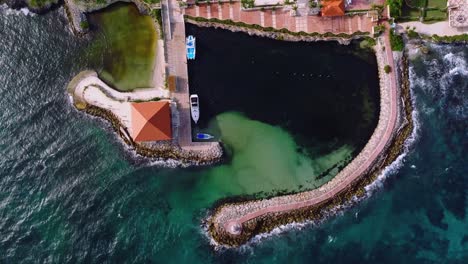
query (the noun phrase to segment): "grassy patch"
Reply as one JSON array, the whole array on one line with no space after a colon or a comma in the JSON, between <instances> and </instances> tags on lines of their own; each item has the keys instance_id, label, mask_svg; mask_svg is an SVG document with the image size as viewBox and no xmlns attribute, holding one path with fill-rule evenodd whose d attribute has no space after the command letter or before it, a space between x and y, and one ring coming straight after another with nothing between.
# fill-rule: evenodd
<instances>
[{"instance_id":1,"label":"grassy patch","mask_svg":"<svg viewBox=\"0 0 468 264\"><path fill-rule=\"evenodd\" d=\"M409 7L416 8L421 7L425 7L427 3L428 0L405 0L405 5Z\"/></svg>"},{"instance_id":2,"label":"grassy patch","mask_svg":"<svg viewBox=\"0 0 468 264\"><path fill-rule=\"evenodd\" d=\"M447 0L427 0L427 7L432 8L446 9L447 7Z\"/></svg>"},{"instance_id":3,"label":"grassy patch","mask_svg":"<svg viewBox=\"0 0 468 264\"><path fill-rule=\"evenodd\" d=\"M436 19L441 19L445 20L447 17L447 13L443 11L437 10L428 10L426 11L425 20Z\"/></svg>"},{"instance_id":4,"label":"grassy patch","mask_svg":"<svg viewBox=\"0 0 468 264\"><path fill-rule=\"evenodd\" d=\"M140 15L135 5L123 4L116 4L102 11L91 14L89 19L92 24L97 26L100 33L98 41L103 42L104 51L102 56L103 62L102 69L99 73L100 77L115 88L122 91L128 91L137 88L146 88L152 86L153 71L153 67L155 59L158 36L151 17Z\"/></svg>"}]
</instances>

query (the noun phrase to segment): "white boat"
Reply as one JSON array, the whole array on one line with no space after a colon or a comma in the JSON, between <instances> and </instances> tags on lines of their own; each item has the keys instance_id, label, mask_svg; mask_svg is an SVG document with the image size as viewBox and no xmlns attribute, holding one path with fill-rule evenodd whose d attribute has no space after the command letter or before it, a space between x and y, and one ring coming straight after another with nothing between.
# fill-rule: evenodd
<instances>
[{"instance_id":1,"label":"white boat","mask_svg":"<svg viewBox=\"0 0 468 264\"><path fill-rule=\"evenodd\" d=\"M196 52L196 38L191 35L189 35L186 39L186 47L187 59L192 60L196 59L195 58Z\"/></svg>"},{"instance_id":2,"label":"white boat","mask_svg":"<svg viewBox=\"0 0 468 264\"><path fill-rule=\"evenodd\" d=\"M197 94L192 94L190 97L191 115L192 118L195 123L197 123L198 122L200 113L199 108L199 99Z\"/></svg>"}]
</instances>

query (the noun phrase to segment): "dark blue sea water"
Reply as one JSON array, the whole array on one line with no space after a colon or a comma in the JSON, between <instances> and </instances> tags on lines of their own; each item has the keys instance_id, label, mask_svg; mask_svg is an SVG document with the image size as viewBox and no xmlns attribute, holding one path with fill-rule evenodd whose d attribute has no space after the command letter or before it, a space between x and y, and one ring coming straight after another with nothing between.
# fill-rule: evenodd
<instances>
[{"instance_id":1,"label":"dark blue sea water","mask_svg":"<svg viewBox=\"0 0 468 264\"><path fill-rule=\"evenodd\" d=\"M230 168L174 169L136 163L104 122L86 117L73 109L65 92L67 82L78 72L91 63L86 55L90 43L86 40L77 41L68 30L65 19L59 10L43 16L28 16L1 7L0 17L0 263L333 263L466 263L468 258L468 171L467 167L468 47L452 45L429 45L430 52L411 61L411 88L413 95L417 128L405 157L391 167L374 187L373 195L368 199L317 226L307 225L300 230L293 229L268 236L237 250L214 250L200 227L201 220L214 201L228 194L216 177L221 169Z\"/></svg>"}]
</instances>

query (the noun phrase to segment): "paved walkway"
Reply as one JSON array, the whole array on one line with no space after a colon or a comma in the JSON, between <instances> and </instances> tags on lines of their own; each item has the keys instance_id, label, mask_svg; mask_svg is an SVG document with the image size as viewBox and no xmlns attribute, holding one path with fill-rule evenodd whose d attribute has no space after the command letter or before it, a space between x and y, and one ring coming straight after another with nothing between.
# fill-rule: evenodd
<instances>
[{"instance_id":1,"label":"paved walkway","mask_svg":"<svg viewBox=\"0 0 468 264\"><path fill-rule=\"evenodd\" d=\"M213 218L216 228L222 228L232 235L240 234L242 228L242 224L250 220L266 214L273 213L284 212L318 204L333 197L348 187L354 181L364 173L380 156L392 138L396 126L398 111L397 84L395 74L384 74L383 67L388 64L395 70L395 67L392 52L390 48L389 35L386 33L383 39L379 39L376 49L377 57L379 66L381 99L379 122L371 138L359 155L349 164L335 177L331 181L319 188L314 190L293 195L282 196L258 201L254 201L240 205L227 205L221 208ZM384 45L388 48L382 51Z\"/></svg>"},{"instance_id":2,"label":"paved walkway","mask_svg":"<svg viewBox=\"0 0 468 264\"><path fill-rule=\"evenodd\" d=\"M450 27L448 21L441 22L430 24L426 24L419 22L411 22L399 23L397 26L397 31L402 33L406 31L406 26L411 28L415 27L417 32L422 34L431 36L435 34L441 36L451 36L464 34L468 34L468 28L454 28Z\"/></svg>"},{"instance_id":3,"label":"paved walkway","mask_svg":"<svg viewBox=\"0 0 468 264\"><path fill-rule=\"evenodd\" d=\"M298 10L298 16L291 16L291 7L280 7L275 10L271 9L246 11L241 10L241 3L237 1L231 3L227 2L220 4L216 3L192 5L184 10L185 14L196 17L230 19L237 22L241 21L248 24L256 24L265 27L272 27L278 29L285 28L294 32L300 32L298 31L324 33L328 32L335 33L345 33L350 34L356 31L371 32L374 24L369 17L365 14L350 16L326 17L308 15L309 8L306 3L302 3Z\"/></svg>"}]
</instances>

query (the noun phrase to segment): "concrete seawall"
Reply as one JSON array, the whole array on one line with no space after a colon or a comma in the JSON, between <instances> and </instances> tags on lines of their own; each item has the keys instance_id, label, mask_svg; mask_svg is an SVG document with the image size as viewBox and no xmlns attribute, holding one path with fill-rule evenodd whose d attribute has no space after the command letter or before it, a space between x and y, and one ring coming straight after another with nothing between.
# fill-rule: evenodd
<instances>
[{"instance_id":1,"label":"concrete seawall","mask_svg":"<svg viewBox=\"0 0 468 264\"><path fill-rule=\"evenodd\" d=\"M340 195L344 193L362 176L368 173L377 164L381 164L385 156L385 152L395 137L401 113L400 108L400 102L397 79L395 70L388 74L384 72L384 65L390 65L392 69L396 69L389 43L389 38L386 34L383 38L379 39L378 44L375 49L378 63L380 82L380 93L381 97L379 121L374 133L359 155L336 176L320 188L296 194L240 203L228 203L215 208L213 214L207 221L209 233L218 244L230 246L237 246L247 241L256 234L269 231L276 226L297 221L297 219L309 219L315 216L320 217L321 209L320 205L327 203L330 205L334 203L336 199L341 199Z\"/></svg>"}]
</instances>

